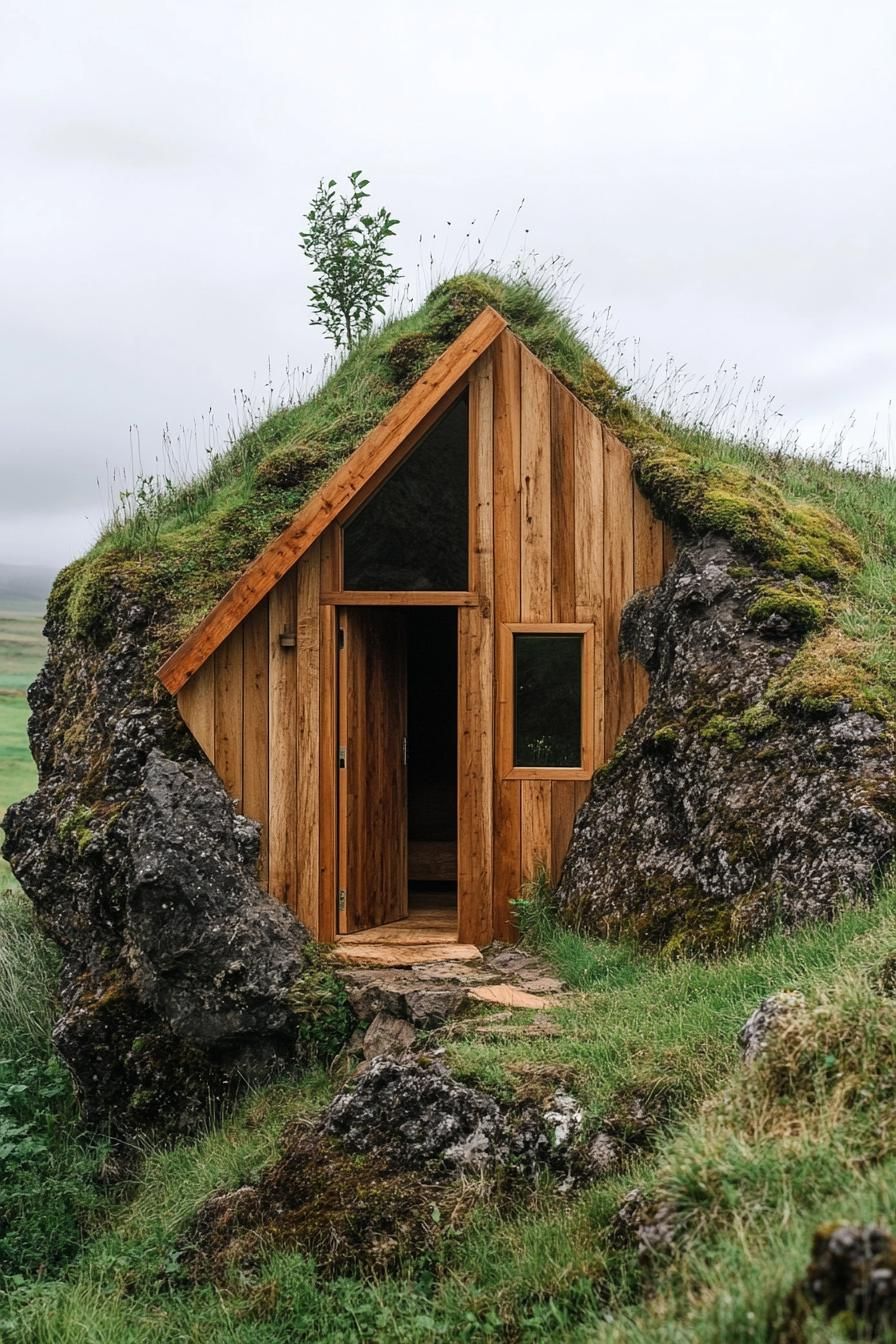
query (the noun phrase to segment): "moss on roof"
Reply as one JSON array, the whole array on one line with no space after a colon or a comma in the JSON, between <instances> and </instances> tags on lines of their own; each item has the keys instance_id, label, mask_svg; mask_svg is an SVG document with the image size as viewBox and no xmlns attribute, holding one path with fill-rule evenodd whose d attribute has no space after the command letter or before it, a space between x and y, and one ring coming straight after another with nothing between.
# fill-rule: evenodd
<instances>
[{"instance_id":1,"label":"moss on roof","mask_svg":"<svg viewBox=\"0 0 896 1344\"><path fill-rule=\"evenodd\" d=\"M90 553L59 575L50 610L72 633L102 645L111 633L110 609L124 586L156 612L153 636L159 661L171 651L256 555L347 456L434 359L488 303L504 315L512 331L632 450L636 478L658 514L682 534L723 533L739 543L772 575L800 582L804 597L814 600L814 633L773 691L781 708L823 711L844 698L896 722L896 482L885 476L837 470L822 463L765 454L673 422L642 407L596 361L565 312L539 288L525 281L472 273L441 283L415 313L384 326L351 354L307 402L280 410L244 435L200 478L186 487L153 496L131 520L107 530Z\"/></svg>"}]
</instances>

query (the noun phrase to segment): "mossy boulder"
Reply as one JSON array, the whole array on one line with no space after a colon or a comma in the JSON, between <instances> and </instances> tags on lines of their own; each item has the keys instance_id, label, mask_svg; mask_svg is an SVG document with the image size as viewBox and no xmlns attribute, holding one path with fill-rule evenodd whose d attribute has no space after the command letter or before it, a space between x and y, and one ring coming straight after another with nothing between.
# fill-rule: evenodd
<instances>
[{"instance_id":1,"label":"mossy boulder","mask_svg":"<svg viewBox=\"0 0 896 1344\"><path fill-rule=\"evenodd\" d=\"M684 546L659 588L636 596L623 614L622 645L646 666L652 679L648 706L628 731L612 762L595 776L590 795L578 815L556 895L560 918L591 933L632 937L671 955L711 954L752 939L778 925L792 927L813 918L830 917L846 902L870 897L875 878L893 853L896 836L896 745L884 721L853 707L849 698L808 707L781 694L810 625L805 618L781 623L756 618L757 602L778 610L792 600L800 613L826 602L826 590L792 586L780 575L771 585L757 559L716 535Z\"/></svg>"}]
</instances>

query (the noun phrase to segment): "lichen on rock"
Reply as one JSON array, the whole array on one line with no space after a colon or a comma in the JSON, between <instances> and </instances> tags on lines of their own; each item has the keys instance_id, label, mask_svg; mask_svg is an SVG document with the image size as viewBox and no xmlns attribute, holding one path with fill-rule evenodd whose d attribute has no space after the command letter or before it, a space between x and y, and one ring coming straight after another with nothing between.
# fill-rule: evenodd
<instances>
[{"instance_id":1,"label":"lichen on rock","mask_svg":"<svg viewBox=\"0 0 896 1344\"><path fill-rule=\"evenodd\" d=\"M621 643L649 669L651 681L649 704L628 731L614 758L594 778L590 795L579 812L555 899L562 920L592 933L633 937L672 954L713 952L766 933L775 926L792 927L811 919L831 917L846 902L869 897L875 878L893 852L896 833L896 748L886 722L843 701L821 714L775 701L775 686L803 645L806 630L791 623L755 619L756 604L768 590L768 577L751 556L718 535L682 544L676 562L656 589L636 594L623 614Z\"/></svg>"}]
</instances>

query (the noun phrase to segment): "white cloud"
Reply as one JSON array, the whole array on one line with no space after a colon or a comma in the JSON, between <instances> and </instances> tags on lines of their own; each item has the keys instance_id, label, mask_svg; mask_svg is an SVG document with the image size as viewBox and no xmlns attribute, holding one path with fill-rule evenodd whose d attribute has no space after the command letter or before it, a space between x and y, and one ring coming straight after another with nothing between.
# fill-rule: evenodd
<instances>
[{"instance_id":1,"label":"white cloud","mask_svg":"<svg viewBox=\"0 0 896 1344\"><path fill-rule=\"evenodd\" d=\"M297 235L301 214L318 178L363 166L380 198L401 218L399 257L415 287L459 256L469 220L477 233L501 210L485 250L509 258L524 245L569 257L580 274L583 312L612 308L619 331L641 337L642 359L674 355L700 373L726 360L766 383L809 436L856 413L857 451L894 393L896 284L890 235L895 201L892 62L896 13L884 0L859 0L848 12L830 3L723 0L645 0L628 10L604 0L456 2L451 8L398 0L320 7L287 0L85 1L73 7L10 0L0 55L0 125L18 128L0 163L2 288L0 343L4 411L0 442L0 561L64 560L88 541L103 511L106 469L130 462L129 425L139 423L145 455L151 460L165 424L190 424L212 406L223 422L235 388L263 381L268 359L276 370L321 359L321 336L308 327ZM518 202L525 195L524 216L505 241Z\"/></svg>"}]
</instances>

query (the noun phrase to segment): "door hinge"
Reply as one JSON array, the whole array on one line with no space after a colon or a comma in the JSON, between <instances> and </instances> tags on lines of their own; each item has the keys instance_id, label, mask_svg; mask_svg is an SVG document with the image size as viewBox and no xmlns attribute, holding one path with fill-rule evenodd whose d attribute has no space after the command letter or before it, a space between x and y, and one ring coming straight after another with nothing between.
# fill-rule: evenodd
<instances>
[{"instance_id":1,"label":"door hinge","mask_svg":"<svg viewBox=\"0 0 896 1344\"><path fill-rule=\"evenodd\" d=\"M338 749L338 765L340 769L344 769L346 766L346 747L340 746Z\"/></svg>"},{"instance_id":2,"label":"door hinge","mask_svg":"<svg viewBox=\"0 0 896 1344\"><path fill-rule=\"evenodd\" d=\"M340 650L344 649L345 643L345 633L344 628L340 627L338 630L338 647Z\"/></svg>"},{"instance_id":3,"label":"door hinge","mask_svg":"<svg viewBox=\"0 0 896 1344\"><path fill-rule=\"evenodd\" d=\"M347 894L344 889L340 889L338 893L338 911L341 915L345 913L347 904Z\"/></svg>"},{"instance_id":4,"label":"door hinge","mask_svg":"<svg viewBox=\"0 0 896 1344\"><path fill-rule=\"evenodd\" d=\"M402 739L402 764L406 766L408 763L408 741L406 735Z\"/></svg>"}]
</instances>

